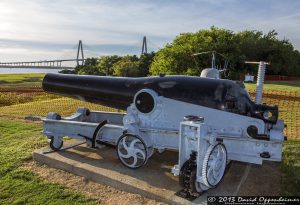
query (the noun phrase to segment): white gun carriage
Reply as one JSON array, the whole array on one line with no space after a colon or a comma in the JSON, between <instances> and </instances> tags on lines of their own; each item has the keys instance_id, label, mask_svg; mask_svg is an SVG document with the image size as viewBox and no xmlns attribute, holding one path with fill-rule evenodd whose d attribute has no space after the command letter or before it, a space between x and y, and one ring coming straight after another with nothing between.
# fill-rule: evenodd
<instances>
[{"instance_id":1,"label":"white gun carriage","mask_svg":"<svg viewBox=\"0 0 300 205\"><path fill-rule=\"evenodd\" d=\"M218 185L224 175L227 164L231 160L257 164L262 164L263 160L281 161L284 123L278 119L278 107L254 103L245 89L241 84L234 81L185 76L167 76L140 78L127 78L47 74L44 79L43 86L45 91L59 94L119 109L126 109L126 113L119 113L92 111L85 108L79 108L76 113L69 117L63 117L55 113L49 113L43 121L43 133L50 139L50 147L54 150L61 150L64 135L77 139L85 139L88 146L96 148L107 144L114 145L119 159L126 167L135 169L145 165L155 151L173 150L178 151L178 162L171 171L175 175L179 176L180 185L189 193L200 193Z\"/></svg>"}]
</instances>

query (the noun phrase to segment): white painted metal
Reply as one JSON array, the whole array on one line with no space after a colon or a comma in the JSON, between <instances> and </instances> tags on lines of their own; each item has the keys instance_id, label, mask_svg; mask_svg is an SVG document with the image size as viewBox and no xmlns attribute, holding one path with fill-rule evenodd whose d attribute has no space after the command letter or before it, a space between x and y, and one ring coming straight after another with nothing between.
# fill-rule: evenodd
<instances>
[{"instance_id":1,"label":"white painted metal","mask_svg":"<svg viewBox=\"0 0 300 205\"><path fill-rule=\"evenodd\" d=\"M62 137L51 137L50 141L50 145L51 149L56 150L62 149L61 148L63 145L63 141Z\"/></svg>"},{"instance_id":2,"label":"white painted metal","mask_svg":"<svg viewBox=\"0 0 300 205\"><path fill-rule=\"evenodd\" d=\"M197 192L201 192L214 187L220 182L224 174L227 162L227 154L226 150L225 145L217 142L215 134L209 132L207 124L203 122L199 121L184 121L180 123L179 153L179 158L178 165L173 166L172 173L176 176L178 176L181 168L186 161L189 160L191 153L197 151L197 168L195 186Z\"/></svg>"},{"instance_id":3,"label":"white painted metal","mask_svg":"<svg viewBox=\"0 0 300 205\"><path fill-rule=\"evenodd\" d=\"M134 136L126 135L125 135L119 139L117 146L118 156L121 162L127 167L132 168L136 168L140 167L145 164L148 158L147 155L147 147L145 147L144 143L138 138Z\"/></svg>"},{"instance_id":4,"label":"white painted metal","mask_svg":"<svg viewBox=\"0 0 300 205\"><path fill-rule=\"evenodd\" d=\"M88 116L83 113L79 113L75 114L77 121L70 118L67 121L64 117L62 120L48 119L44 119L44 128L43 133L49 137L54 136L60 137L63 136L69 136L73 138L82 139L82 135L91 138L97 125L96 121L100 122L102 121L97 119L103 119L103 114L108 119L109 123L102 128L96 139L113 144L116 144L119 138L125 130L129 133L139 136L143 139L147 147L163 150L166 149L179 150L179 129L180 123L185 116L190 115L203 116L207 125L208 132L213 133L219 138L223 139L227 149L229 159L253 163L261 164L263 159L258 154L264 151L270 151L272 157L264 160L272 160L277 161L281 160L281 144L283 140L283 121L279 121L271 130L268 124L259 119L196 105L165 98L161 96L154 96L156 103L155 109L151 112L146 114L139 112L133 103L128 107L126 115L122 114L117 115L100 112L91 112ZM250 137L247 133L247 128L251 125L258 127L258 134L270 136L270 141L257 140ZM118 119L123 118L123 123L116 120L116 115ZM113 119L116 123L110 123Z\"/></svg>"},{"instance_id":5,"label":"white painted metal","mask_svg":"<svg viewBox=\"0 0 300 205\"><path fill-rule=\"evenodd\" d=\"M200 77L211 78L216 79L220 79L220 77L219 70L215 68L205 68L207 69L203 69L201 72L201 73Z\"/></svg>"},{"instance_id":6,"label":"white painted metal","mask_svg":"<svg viewBox=\"0 0 300 205\"><path fill-rule=\"evenodd\" d=\"M265 62L261 61L259 64L257 79L256 92L256 100L255 98L256 104L262 104L263 87L264 83L265 73L266 66Z\"/></svg>"},{"instance_id":7,"label":"white painted metal","mask_svg":"<svg viewBox=\"0 0 300 205\"><path fill-rule=\"evenodd\" d=\"M204 184L208 187L212 188L214 187L220 182L224 175L225 170L227 163L227 154L226 149L224 145L220 143L215 144L217 145L210 145L206 152L203 162L202 171L202 177Z\"/></svg>"},{"instance_id":8,"label":"white painted metal","mask_svg":"<svg viewBox=\"0 0 300 205\"><path fill-rule=\"evenodd\" d=\"M178 176L182 164L188 159L192 150L197 152L197 158L196 189L206 190L216 185L222 178L227 160L234 160L251 163L260 164L265 160L281 161L284 122L279 119L276 125L271 125L260 119L197 105L171 99L159 96L152 90L148 89L144 89L136 93L147 92L154 98L154 107L152 111L148 113L141 113L133 102L127 109L126 114L89 111L83 108L78 109L77 113L67 118L62 118L57 114L53 113L49 113L43 121L43 133L50 139L62 139L63 135L78 139L87 139L87 144L91 146L92 138L96 135L96 147L100 147L102 142L110 143L117 146L118 154L121 161L125 166L132 168L136 168L141 166L146 163L148 159L152 154L154 149L161 151L168 149L179 151L179 162L171 171ZM268 136L270 140L260 140L250 137L247 133L247 128L252 125L258 128L258 135L263 135ZM189 115L199 116L204 118L206 122L183 121L184 117ZM104 125L97 133L94 133L97 126L104 120L108 120L108 124ZM261 153L269 153L270 158L262 158ZM223 146L227 149L226 156L226 160L224 160L225 153L223 147L219 147ZM210 148L218 144L220 141L223 144L215 148ZM208 166L208 171L205 175L204 166ZM222 155L215 154L219 150ZM126 137L128 135L132 136L130 138ZM209 171L210 168L215 171Z\"/></svg>"},{"instance_id":9,"label":"white painted metal","mask_svg":"<svg viewBox=\"0 0 300 205\"><path fill-rule=\"evenodd\" d=\"M254 82L254 76L249 74L246 74L244 80L244 82Z\"/></svg>"},{"instance_id":10,"label":"white painted metal","mask_svg":"<svg viewBox=\"0 0 300 205\"><path fill-rule=\"evenodd\" d=\"M245 61L246 64L259 64L258 72L257 76L256 93L256 98L255 100L256 104L262 104L263 86L264 82L265 74L266 65L270 65L270 63L262 61L259 62Z\"/></svg>"}]
</instances>

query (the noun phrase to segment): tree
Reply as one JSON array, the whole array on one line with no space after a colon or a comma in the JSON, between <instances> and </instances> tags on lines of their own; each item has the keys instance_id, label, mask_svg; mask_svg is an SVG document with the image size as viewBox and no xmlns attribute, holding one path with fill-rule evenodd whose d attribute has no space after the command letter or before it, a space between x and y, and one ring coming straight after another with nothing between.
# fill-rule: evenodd
<instances>
[{"instance_id":1,"label":"tree","mask_svg":"<svg viewBox=\"0 0 300 205\"><path fill-rule=\"evenodd\" d=\"M89 58L85 61L84 65L78 65L75 69L75 73L85 75L104 75L104 73L99 70L98 65L98 59L96 58Z\"/></svg>"},{"instance_id":2,"label":"tree","mask_svg":"<svg viewBox=\"0 0 300 205\"><path fill-rule=\"evenodd\" d=\"M149 72L150 66L152 62L155 55L155 53L153 52L149 53L145 53L140 56L139 61L139 76L148 76L149 74Z\"/></svg>"},{"instance_id":3,"label":"tree","mask_svg":"<svg viewBox=\"0 0 300 205\"><path fill-rule=\"evenodd\" d=\"M98 58L90 58L86 60L84 65L78 65L73 71L65 70L61 71L61 73L72 74L99 75L105 75L128 76L132 76L136 77L141 76L147 76L149 73L149 69L155 54L154 52L148 54L144 54L139 57L135 55L119 56L115 55L109 56L105 56Z\"/></svg>"},{"instance_id":4,"label":"tree","mask_svg":"<svg viewBox=\"0 0 300 205\"><path fill-rule=\"evenodd\" d=\"M107 75L113 75L114 71L113 69L113 65L122 59L122 57L115 55L111 55L113 56L104 56L100 57L98 65L99 71L106 74Z\"/></svg>"},{"instance_id":5,"label":"tree","mask_svg":"<svg viewBox=\"0 0 300 205\"><path fill-rule=\"evenodd\" d=\"M151 74L158 75L159 73L172 74L181 74L196 75L200 75L202 69L210 66L210 57L205 59L201 58L201 60L192 58L192 54L201 52L206 51L216 50L221 53L226 53L231 50L235 50L234 33L231 31L223 29L218 29L212 26L211 30L201 30L195 33L183 33L176 37L174 41L166 46L166 47L158 51L151 66L150 71ZM195 60L197 60L197 63L200 69L196 66Z\"/></svg>"},{"instance_id":6,"label":"tree","mask_svg":"<svg viewBox=\"0 0 300 205\"><path fill-rule=\"evenodd\" d=\"M130 55L125 56L119 61L117 63L113 64L112 68L114 71L114 75L118 76L129 77L138 77L147 76L149 73L149 69L155 54L153 51L152 53L146 54L141 55L139 59L136 55L132 56L128 56Z\"/></svg>"},{"instance_id":7,"label":"tree","mask_svg":"<svg viewBox=\"0 0 300 205\"><path fill-rule=\"evenodd\" d=\"M118 76L127 77L138 77L140 73L139 68L139 62L137 57L135 56L126 56L121 59L121 60L114 64L113 65L112 67L114 71L114 75Z\"/></svg>"},{"instance_id":8,"label":"tree","mask_svg":"<svg viewBox=\"0 0 300 205\"><path fill-rule=\"evenodd\" d=\"M99 72L98 65L98 59L96 58L89 58L85 60L84 65L77 65L74 70L64 70L60 71L60 73L67 74L74 74L91 75L104 75L104 73L100 71Z\"/></svg>"},{"instance_id":9,"label":"tree","mask_svg":"<svg viewBox=\"0 0 300 205\"><path fill-rule=\"evenodd\" d=\"M238 78L240 73L244 73L250 71L254 72L257 68L250 65L247 65L243 62L247 60L264 61L270 61L271 63L267 70L267 74L293 75L300 76L299 63L300 56L298 51L295 51L291 43L287 39L279 40L277 37L278 34L273 30L265 34L259 31L246 31L235 33L233 31L212 27L208 29L201 30L195 33L183 33L176 37L173 42L168 44L157 52L150 67L150 74L155 75L162 73L173 75L173 74L200 75L202 69L210 66L210 57L203 58L203 57L193 59L192 54L207 51L216 50L217 52L225 54L229 60L231 78Z\"/></svg>"}]
</instances>

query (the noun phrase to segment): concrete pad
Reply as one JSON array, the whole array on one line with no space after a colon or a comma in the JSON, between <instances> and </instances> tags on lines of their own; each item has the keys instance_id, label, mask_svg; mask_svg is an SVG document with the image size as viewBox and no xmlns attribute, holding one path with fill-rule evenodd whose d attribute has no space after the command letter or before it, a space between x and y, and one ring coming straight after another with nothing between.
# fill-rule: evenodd
<instances>
[{"instance_id":1,"label":"concrete pad","mask_svg":"<svg viewBox=\"0 0 300 205\"><path fill-rule=\"evenodd\" d=\"M249 165L235 162L231 163L222 181L217 188L208 191L192 202L179 197L174 194L181 189L178 183L178 177L173 176L171 169L178 159L178 152L166 152L162 154L155 153L149 160L147 164L141 168L134 170L124 167L118 159L117 154L115 149L111 147L105 147L97 150L89 148L84 144L77 147L57 152L46 153L50 148L43 148L34 152L33 155L34 160L52 167L64 170L96 182L108 185L125 191L139 194L145 197L172 204L206 204L207 196L217 195L221 196L228 195L237 195L240 188L246 179L249 172ZM65 144L74 143L73 139L65 142Z\"/></svg>"}]
</instances>

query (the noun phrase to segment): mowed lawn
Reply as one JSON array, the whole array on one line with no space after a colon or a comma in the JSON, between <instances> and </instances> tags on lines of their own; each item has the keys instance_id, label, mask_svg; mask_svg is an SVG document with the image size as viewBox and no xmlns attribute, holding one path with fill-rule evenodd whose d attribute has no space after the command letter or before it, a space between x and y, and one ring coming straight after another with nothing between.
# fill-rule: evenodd
<instances>
[{"instance_id":1,"label":"mowed lawn","mask_svg":"<svg viewBox=\"0 0 300 205\"><path fill-rule=\"evenodd\" d=\"M65 205L74 204L96 204L96 201L87 198L80 194L63 187L63 186L49 182L45 182L32 172L18 167L25 161L31 159L33 150L37 149L46 145L46 138L40 135L41 125L32 123L18 122L8 119L0 118L0 198L0 204L5 204L9 205L14 204L67 204Z\"/></svg>"},{"instance_id":2,"label":"mowed lawn","mask_svg":"<svg viewBox=\"0 0 300 205\"><path fill-rule=\"evenodd\" d=\"M72 204L97 204L99 203L91 199L87 198L81 194L66 188L58 184L51 183L51 179L45 181L31 171L19 167L27 160L31 160L33 151L47 145L46 138L40 134L42 127L40 123L31 123L25 122L12 113L11 114L0 117L0 205L5 204L9 205L14 204L63 204L67 205ZM12 89L13 91L21 89L26 89L40 87L44 74L6 74L0 76L0 87L3 90ZM40 102L54 98L59 98L50 95L38 93L26 93L2 92L0 88L0 109L4 107L1 102L7 105L14 104L19 107L19 114L24 107L20 106L28 102ZM35 106L35 110L39 106ZM8 108L11 106L4 106ZM27 112L23 110L24 114Z\"/></svg>"},{"instance_id":3,"label":"mowed lawn","mask_svg":"<svg viewBox=\"0 0 300 205\"><path fill-rule=\"evenodd\" d=\"M32 159L31 155L34 150L47 145L45 137L41 136L42 125L39 123L30 123L23 120L24 116L31 115L45 116L49 112L56 112L65 115L69 115L75 111L79 107L86 107L95 110L117 111L117 110L106 107L58 96L48 96L44 94L28 93L28 96L34 96L31 100L19 103L15 101L8 105L0 106L0 200L0 204L95 204L96 202L83 196L80 194L56 184L41 179L30 171L20 168L20 166L24 161ZM300 138L295 131L295 136L288 136L291 140L284 143L283 152L283 160L280 165L282 172L282 177L281 192L285 195L300 195L300 141L295 138ZM18 87L22 88L40 86L44 74L24 75L16 74L18 75L0 75L0 87ZM300 85L296 83L274 84L267 84L265 86L265 92L275 92L290 91L296 94L299 103ZM291 101L288 99L281 99L280 109L286 109L288 113L300 104L293 104L293 109L290 105ZM289 122L288 126L299 121L296 114L280 114ZM251 91L255 90L255 84L246 84L246 87ZM266 98L270 102L277 102L270 98Z\"/></svg>"},{"instance_id":4,"label":"mowed lawn","mask_svg":"<svg viewBox=\"0 0 300 205\"><path fill-rule=\"evenodd\" d=\"M6 84L13 83L11 84L23 83L34 84L38 83L43 81L42 80L45 75L46 74L40 73L32 73L28 74L0 74L0 84Z\"/></svg>"}]
</instances>

